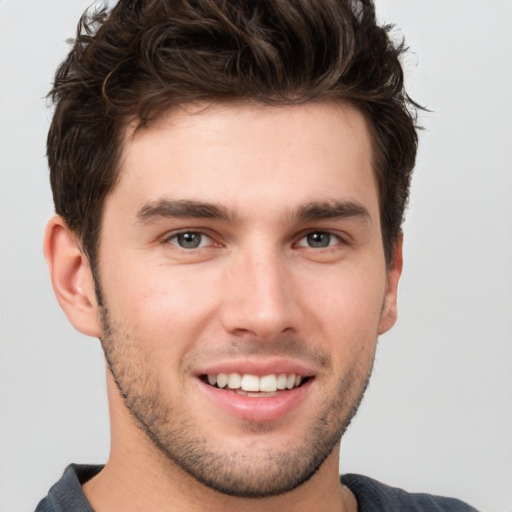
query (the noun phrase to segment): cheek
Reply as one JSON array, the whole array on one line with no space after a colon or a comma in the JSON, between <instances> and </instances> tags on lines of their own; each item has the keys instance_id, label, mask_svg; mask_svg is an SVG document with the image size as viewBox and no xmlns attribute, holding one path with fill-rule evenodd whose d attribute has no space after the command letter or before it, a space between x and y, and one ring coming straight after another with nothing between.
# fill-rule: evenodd
<instances>
[{"instance_id":1,"label":"cheek","mask_svg":"<svg viewBox=\"0 0 512 512\"><path fill-rule=\"evenodd\" d=\"M373 350L377 337L385 289L385 275L370 270L367 272L349 273L336 279L331 279L321 294L317 293L310 304L318 317L318 326L332 345L332 350L336 352L350 353L356 355L367 348Z\"/></svg>"},{"instance_id":2,"label":"cheek","mask_svg":"<svg viewBox=\"0 0 512 512\"><path fill-rule=\"evenodd\" d=\"M134 270L133 265L130 271L123 272L123 266L118 267L102 280L106 304L112 319L123 326L124 330L143 340L154 349L175 351L178 346L185 347L189 341L196 339L206 324L206 320L214 312L213 299L210 286L201 286L201 280L191 272L177 272L173 269L162 267Z\"/></svg>"}]
</instances>

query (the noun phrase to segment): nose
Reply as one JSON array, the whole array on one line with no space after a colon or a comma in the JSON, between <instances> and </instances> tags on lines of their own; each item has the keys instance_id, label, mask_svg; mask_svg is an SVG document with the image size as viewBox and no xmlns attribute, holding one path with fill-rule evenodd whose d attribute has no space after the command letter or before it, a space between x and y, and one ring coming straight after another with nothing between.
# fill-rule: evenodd
<instances>
[{"instance_id":1,"label":"nose","mask_svg":"<svg viewBox=\"0 0 512 512\"><path fill-rule=\"evenodd\" d=\"M294 282L293 273L285 257L276 250L262 250L257 252L241 253L232 259L226 271L222 292L223 296L222 321L224 329L232 335L242 336L249 335L263 341L272 339L284 333L291 334L298 329L301 317L299 304L300 300Z\"/></svg>"}]
</instances>

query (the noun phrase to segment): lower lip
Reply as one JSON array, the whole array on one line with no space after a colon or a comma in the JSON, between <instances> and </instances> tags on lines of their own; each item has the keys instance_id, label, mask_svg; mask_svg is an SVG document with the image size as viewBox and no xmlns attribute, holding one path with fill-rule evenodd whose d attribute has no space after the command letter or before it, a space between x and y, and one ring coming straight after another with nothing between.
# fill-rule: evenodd
<instances>
[{"instance_id":1,"label":"lower lip","mask_svg":"<svg viewBox=\"0 0 512 512\"><path fill-rule=\"evenodd\" d=\"M313 379L310 378L300 387L285 391L271 397L251 397L243 396L231 390L221 389L209 385L198 379L202 389L210 399L227 412L232 415L245 420L256 421L268 421L277 420L286 416L298 408L305 398L311 387Z\"/></svg>"}]
</instances>

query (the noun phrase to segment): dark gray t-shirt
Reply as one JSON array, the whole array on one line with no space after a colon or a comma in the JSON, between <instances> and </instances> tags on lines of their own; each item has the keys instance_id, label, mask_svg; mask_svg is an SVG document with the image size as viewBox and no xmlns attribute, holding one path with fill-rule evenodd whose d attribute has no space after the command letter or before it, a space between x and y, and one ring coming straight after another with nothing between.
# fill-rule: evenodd
<instances>
[{"instance_id":1,"label":"dark gray t-shirt","mask_svg":"<svg viewBox=\"0 0 512 512\"><path fill-rule=\"evenodd\" d=\"M478 512L474 508L456 499L434 496L426 494L412 494L396 488L390 487L365 476L353 474L349 474L341 476L341 482L349 488L356 497L358 504L358 512ZM94 512L82 491L81 485L100 472L103 466L92 466L71 464L65 471L62 477L50 490L47 496L38 505L35 512Z\"/></svg>"}]
</instances>

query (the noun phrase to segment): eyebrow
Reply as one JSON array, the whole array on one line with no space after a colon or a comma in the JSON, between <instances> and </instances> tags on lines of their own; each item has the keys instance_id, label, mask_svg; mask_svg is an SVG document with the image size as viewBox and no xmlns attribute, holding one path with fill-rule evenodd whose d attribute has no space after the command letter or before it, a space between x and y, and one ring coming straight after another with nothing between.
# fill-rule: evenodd
<instances>
[{"instance_id":1,"label":"eyebrow","mask_svg":"<svg viewBox=\"0 0 512 512\"><path fill-rule=\"evenodd\" d=\"M190 200L180 200L160 199L145 204L136 214L137 222L146 224L167 218L184 218L211 219L234 223L240 222L237 215L223 206L212 203ZM334 201L332 202L312 202L301 206L291 214L291 218L304 222L309 222L319 220L343 218L359 218L370 223L371 217L367 209L359 203L351 201Z\"/></svg>"},{"instance_id":2,"label":"eyebrow","mask_svg":"<svg viewBox=\"0 0 512 512\"><path fill-rule=\"evenodd\" d=\"M236 222L235 215L223 206L204 202L189 200L177 200L162 199L145 204L138 212L136 216L138 222L146 224L160 219L171 218L184 218L215 219L230 222Z\"/></svg>"},{"instance_id":3,"label":"eyebrow","mask_svg":"<svg viewBox=\"0 0 512 512\"><path fill-rule=\"evenodd\" d=\"M366 207L354 201L335 201L333 202L318 202L309 203L300 207L296 215L299 220L303 222L329 219L346 218L358 218L367 222L371 222L371 217Z\"/></svg>"}]
</instances>

